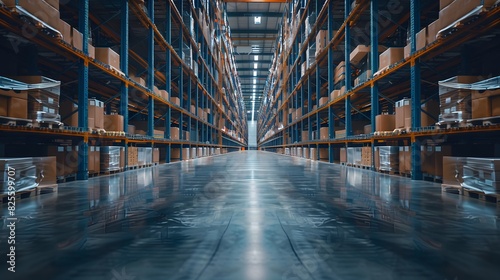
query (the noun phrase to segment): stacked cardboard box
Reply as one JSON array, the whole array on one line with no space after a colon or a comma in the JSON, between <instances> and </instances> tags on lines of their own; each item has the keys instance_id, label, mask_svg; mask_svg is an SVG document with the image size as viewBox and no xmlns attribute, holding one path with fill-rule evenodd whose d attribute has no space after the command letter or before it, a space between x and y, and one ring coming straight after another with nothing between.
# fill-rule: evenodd
<instances>
[{"instance_id":1,"label":"stacked cardboard box","mask_svg":"<svg viewBox=\"0 0 500 280\"><path fill-rule=\"evenodd\" d=\"M334 73L334 83L336 84L345 79L346 69L346 65L345 61L341 61L336 67Z\"/></svg>"},{"instance_id":2,"label":"stacked cardboard box","mask_svg":"<svg viewBox=\"0 0 500 280\"><path fill-rule=\"evenodd\" d=\"M361 165L366 166L371 166L372 164L372 147L362 147L361 154Z\"/></svg>"},{"instance_id":3,"label":"stacked cardboard box","mask_svg":"<svg viewBox=\"0 0 500 280\"><path fill-rule=\"evenodd\" d=\"M101 171L105 172L116 171L120 170L122 166L122 147L112 146L103 146L100 150L100 157L101 161L100 163L101 167Z\"/></svg>"},{"instance_id":4,"label":"stacked cardboard box","mask_svg":"<svg viewBox=\"0 0 500 280\"><path fill-rule=\"evenodd\" d=\"M486 193L500 193L500 159L496 158L476 158L468 157L463 167L463 173L464 187L475 189L482 191Z\"/></svg>"},{"instance_id":5,"label":"stacked cardboard box","mask_svg":"<svg viewBox=\"0 0 500 280\"><path fill-rule=\"evenodd\" d=\"M100 147L95 146L91 146L89 147L88 160L88 172L91 173L100 173Z\"/></svg>"},{"instance_id":6,"label":"stacked cardboard box","mask_svg":"<svg viewBox=\"0 0 500 280\"><path fill-rule=\"evenodd\" d=\"M391 115L384 114L380 115L377 115L376 118L376 131L393 131L395 128L395 115Z\"/></svg>"},{"instance_id":7,"label":"stacked cardboard box","mask_svg":"<svg viewBox=\"0 0 500 280\"><path fill-rule=\"evenodd\" d=\"M171 127L170 130L170 139L173 140L179 140L180 138L180 131L178 127Z\"/></svg>"},{"instance_id":8,"label":"stacked cardboard box","mask_svg":"<svg viewBox=\"0 0 500 280\"><path fill-rule=\"evenodd\" d=\"M463 183L463 167L465 164L467 158L463 157L444 156L442 162L442 167L443 173L442 180L443 184L450 185L460 186L461 183Z\"/></svg>"},{"instance_id":9,"label":"stacked cardboard box","mask_svg":"<svg viewBox=\"0 0 500 280\"><path fill-rule=\"evenodd\" d=\"M472 91L472 119L500 116L500 90L496 90L482 91Z\"/></svg>"},{"instance_id":10,"label":"stacked cardboard box","mask_svg":"<svg viewBox=\"0 0 500 280\"><path fill-rule=\"evenodd\" d=\"M15 118L26 119L28 118L28 95L26 91L15 92L11 90L8 91L0 89L0 116Z\"/></svg>"},{"instance_id":11,"label":"stacked cardboard box","mask_svg":"<svg viewBox=\"0 0 500 280\"><path fill-rule=\"evenodd\" d=\"M302 136L301 134L302 138L301 137L302 141L302 142L310 140L309 139L309 132L307 129L306 131L302 131Z\"/></svg>"},{"instance_id":12,"label":"stacked cardboard box","mask_svg":"<svg viewBox=\"0 0 500 280\"><path fill-rule=\"evenodd\" d=\"M416 34L416 51L418 51L424 48L426 48L425 47L427 43L427 27L426 27ZM404 57L405 59L409 57L411 54L411 42L410 42L405 46L404 51Z\"/></svg>"},{"instance_id":13,"label":"stacked cardboard box","mask_svg":"<svg viewBox=\"0 0 500 280\"><path fill-rule=\"evenodd\" d=\"M120 55L118 54L110 48L105 48L97 47L96 46L95 51L96 60L98 60L106 64L111 66L116 69L120 70Z\"/></svg>"},{"instance_id":14,"label":"stacked cardboard box","mask_svg":"<svg viewBox=\"0 0 500 280\"><path fill-rule=\"evenodd\" d=\"M375 165L382 171L397 172L399 171L399 147L391 146L382 146L378 147L375 148L378 152L376 156L376 160Z\"/></svg>"},{"instance_id":15,"label":"stacked cardboard box","mask_svg":"<svg viewBox=\"0 0 500 280\"><path fill-rule=\"evenodd\" d=\"M104 129L108 131L124 131L123 125L124 127L124 121L123 116L118 114L113 114L115 115L104 115Z\"/></svg>"},{"instance_id":16,"label":"stacked cardboard box","mask_svg":"<svg viewBox=\"0 0 500 280\"><path fill-rule=\"evenodd\" d=\"M381 54L380 53L379 60L379 71L382 71L392 65L404 59L404 48L398 48L392 47L394 48L389 48Z\"/></svg>"},{"instance_id":17,"label":"stacked cardboard box","mask_svg":"<svg viewBox=\"0 0 500 280\"><path fill-rule=\"evenodd\" d=\"M440 113L439 120L444 121L448 120L459 121L469 119L471 118L471 90L465 89L458 89L447 87L440 85L439 87L440 109ZM479 78L475 76L458 76L451 78L442 82L446 82L468 84L472 83L477 82Z\"/></svg>"},{"instance_id":18,"label":"stacked cardboard box","mask_svg":"<svg viewBox=\"0 0 500 280\"><path fill-rule=\"evenodd\" d=\"M405 125L407 125L408 121L404 121L408 118L410 119L410 127L411 125L411 99L406 98L396 102L395 107L395 112L396 110L395 117L395 127L396 129L409 127Z\"/></svg>"},{"instance_id":19,"label":"stacked cardboard box","mask_svg":"<svg viewBox=\"0 0 500 280\"><path fill-rule=\"evenodd\" d=\"M138 148L136 147L128 147L127 152L127 166L128 168L132 167L136 167L138 164Z\"/></svg>"}]
</instances>

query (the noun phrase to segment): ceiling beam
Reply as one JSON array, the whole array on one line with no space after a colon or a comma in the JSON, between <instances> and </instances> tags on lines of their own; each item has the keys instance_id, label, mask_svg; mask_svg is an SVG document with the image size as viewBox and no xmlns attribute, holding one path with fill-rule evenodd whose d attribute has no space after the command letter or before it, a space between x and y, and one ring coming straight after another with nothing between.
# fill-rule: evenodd
<instances>
[{"instance_id":1,"label":"ceiling beam","mask_svg":"<svg viewBox=\"0 0 500 280\"><path fill-rule=\"evenodd\" d=\"M266 17L282 17L283 15L283 13L279 12L253 12L247 11L249 12L227 12L227 16L230 17L259 17L257 16Z\"/></svg>"},{"instance_id":2,"label":"ceiling beam","mask_svg":"<svg viewBox=\"0 0 500 280\"><path fill-rule=\"evenodd\" d=\"M237 71L263 71L268 72L269 70L269 68L268 67L258 68L257 69L251 68L238 68L237 66Z\"/></svg>"},{"instance_id":3,"label":"ceiling beam","mask_svg":"<svg viewBox=\"0 0 500 280\"><path fill-rule=\"evenodd\" d=\"M259 79L267 79L268 75L259 75L255 76L251 75L239 75L239 78L242 79L250 79L254 78Z\"/></svg>"},{"instance_id":4,"label":"ceiling beam","mask_svg":"<svg viewBox=\"0 0 500 280\"><path fill-rule=\"evenodd\" d=\"M253 52L249 54L247 53L235 53L235 55L256 55L271 56L275 54L273 53L263 53Z\"/></svg>"},{"instance_id":5,"label":"ceiling beam","mask_svg":"<svg viewBox=\"0 0 500 280\"><path fill-rule=\"evenodd\" d=\"M271 59L259 59L258 61L252 60L238 60L236 59L235 63L253 63L255 62L260 63L267 64L271 62Z\"/></svg>"},{"instance_id":6,"label":"ceiling beam","mask_svg":"<svg viewBox=\"0 0 500 280\"><path fill-rule=\"evenodd\" d=\"M278 30L272 29L232 29L231 32L231 34L276 34L276 35L278 34Z\"/></svg>"}]
</instances>

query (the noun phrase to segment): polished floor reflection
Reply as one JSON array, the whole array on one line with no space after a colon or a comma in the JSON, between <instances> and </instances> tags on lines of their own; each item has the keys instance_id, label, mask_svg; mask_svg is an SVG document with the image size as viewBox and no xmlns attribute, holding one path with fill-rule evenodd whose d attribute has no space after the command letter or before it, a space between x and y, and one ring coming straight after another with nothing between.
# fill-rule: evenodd
<instances>
[{"instance_id":1,"label":"polished floor reflection","mask_svg":"<svg viewBox=\"0 0 500 280\"><path fill-rule=\"evenodd\" d=\"M444 193L437 184L378 174L372 172L262 152L249 151L131 171L121 174L61 185L58 192L24 200L17 205L16 252L16 275L8 273L5 261L1 262L0 279L104 279L108 280L177 279L413 279L497 279L500 268L500 245L499 208L495 204ZM1 254L6 260L7 236L7 209L4 203L2 210L4 224L0 232Z\"/></svg>"}]
</instances>

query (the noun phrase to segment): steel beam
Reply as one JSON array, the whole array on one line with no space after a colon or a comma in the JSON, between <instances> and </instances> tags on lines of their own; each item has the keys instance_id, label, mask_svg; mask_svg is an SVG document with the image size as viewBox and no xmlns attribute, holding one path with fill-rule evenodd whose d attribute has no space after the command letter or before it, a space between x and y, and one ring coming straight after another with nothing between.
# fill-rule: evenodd
<instances>
[{"instance_id":1,"label":"steel beam","mask_svg":"<svg viewBox=\"0 0 500 280\"><path fill-rule=\"evenodd\" d=\"M78 79L78 104L79 108L78 119L78 126L86 132L88 129L88 101L89 79L89 72L87 60L79 60ZM83 52L88 55L88 44L87 44L89 37L89 0L80 0L78 5L79 7L78 17L79 21L79 30L83 35ZM78 146L78 165L77 180L88 180L88 152L89 147L87 139L83 139Z\"/></svg>"},{"instance_id":2,"label":"steel beam","mask_svg":"<svg viewBox=\"0 0 500 280\"><path fill-rule=\"evenodd\" d=\"M346 71L345 76L346 92L348 92L352 89L351 84L351 77L350 58L351 48L350 44L351 36L350 37L351 32L349 22L345 26L345 37L344 35L345 43L345 55ZM351 96L347 96L345 100L345 123L346 137L351 136L352 134L351 100ZM351 0L345 0L345 9L344 20L348 19L351 9Z\"/></svg>"},{"instance_id":3,"label":"steel beam","mask_svg":"<svg viewBox=\"0 0 500 280\"><path fill-rule=\"evenodd\" d=\"M421 108L420 104L421 96L421 69L419 61L415 61L411 66L411 98L412 100L411 105L412 124L411 126L413 132L417 128L421 127ZM420 23L421 5L420 1L410 1L410 25L411 47L411 54L415 53L416 49L416 34L420 29ZM412 141L412 180L421 180L423 177L421 167L421 159L420 155L421 151L421 145L419 141Z\"/></svg>"},{"instance_id":4,"label":"steel beam","mask_svg":"<svg viewBox=\"0 0 500 280\"><path fill-rule=\"evenodd\" d=\"M378 4L378 0L372 0L370 3L370 16L371 49L370 55L371 69L371 78L373 78L374 73L378 71L379 66L378 45L379 33L378 35L379 15ZM379 113L379 105L378 84L376 81L371 88L371 124L372 132L376 132L376 117Z\"/></svg>"}]
</instances>

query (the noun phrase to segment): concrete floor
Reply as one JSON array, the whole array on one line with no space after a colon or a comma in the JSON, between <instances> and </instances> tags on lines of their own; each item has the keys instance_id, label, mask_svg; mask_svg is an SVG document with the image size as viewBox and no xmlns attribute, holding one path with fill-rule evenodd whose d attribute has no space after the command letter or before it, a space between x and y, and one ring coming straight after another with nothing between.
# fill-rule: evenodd
<instances>
[{"instance_id":1,"label":"concrete floor","mask_svg":"<svg viewBox=\"0 0 500 280\"><path fill-rule=\"evenodd\" d=\"M438 184L379 174L373 172L262 152L249 151L132 171L112 176L94 178L86 182L74 182L60 185L58 194L48 194L21 201L17 206L16 251L16 275L7 274L5 261L1 261L0 279L104 279L108 280L171 279L399 279L497 279L500 268L500 209L497 205L442 192ZM1 232L1 255L4 260L8 232L5 219ZM5 218L8 210L4 203L2 210Z\"/></svg>"}]
</instances>

